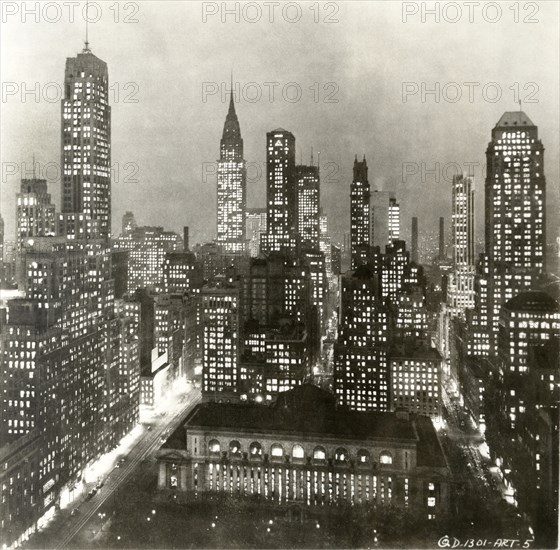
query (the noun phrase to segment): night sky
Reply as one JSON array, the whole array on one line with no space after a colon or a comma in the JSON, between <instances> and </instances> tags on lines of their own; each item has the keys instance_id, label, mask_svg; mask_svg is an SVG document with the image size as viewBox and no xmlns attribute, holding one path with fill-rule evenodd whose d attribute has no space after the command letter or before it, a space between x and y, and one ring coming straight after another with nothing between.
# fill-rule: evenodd
<instances>
[{"instance_id":1,"label":"night sky","mask_svg":"<svg viewBox=\"0 0 560 550\"><path fill-rule=\"evenodd\" d=\"M122 214L131 209L140 225L160 225L177 231L189 224L193 242L213 239L216 232L216 184L215 167L228 99L225 93L203 97L203 89L228 88L231 69L238 88L246 89L236 104L249 167L248 206L265 206L265 133L280 126L296 135L297 160L308 164L312 150L321 152L322 181L321 196L336 241L349 231L349 193L354 155L367 157L371 187L394 192L401 204L401 232L408 239L411 216L418 215L420 232L437 229L438 216L450 217L450 180L456 164L475 163L478 237L483 237L483 189L485 152L493 127L504 111L518 110L511 87L518 82L521 98L537 100L522 107L536 125L545 148L549 242L558 234L559 129L559 45L558 40L559 4L541 1L536 15L521 9L520 22L514 23L513 2L501 2L502 16L494 23L485 21L479 8L471 24L466 6L459 21L434 23L431 15L424 24L419 13L403 23L401 2L340 2L319 8L319 22L315 22L317 4L302 2L300 21L288 22L298 17L295 6L269 23L267 9L255 23L229 15L223 24L219 13L202 22L202 2L139 2L137 13L121 2L118 15L112 2L98 2L102 19L90 25L91 51L108 63L111 87L112 125L112 165L118 165L113 181L113 231L119 234ZM58 20L54 8L37 22L32 14L24 24L20 13L3 17L1 44L1 75L4 93L16 87L18 95L3 97L1 142L2 150L1 212L6 222L6 239L13 239L15 202L23 162L30 178L32 154L41 165L60 162L60 99L66 58L76 55L83 47L85 24L80 15L71 24L67 6ZM423 103L419 92L402 102L403 81L412 89L458 83L463 96L454 102L457 86L447 85L447 100L429 95ZM59 204L60 183L53 168L47 174L54 201ZM492 103L497 86L486 86L486 101L481 89L492 81L500 87L502 98ZM432 171L436 162L440 165L439 183L432 172L421 178L422 167ZM31 92L22 102L22 87L40 90L41 98ZM258 19L256 7L246 7L245 18ZM472 103L465 82L477 82ZM269 99L270 82L278 82L272 103ZM403 182L403 162L413 174ZM207 9L220 8L220 3L207 3ZM300 101L291 101L300 87ZM17 174L7 175L16 163ZM124 23L126 17L139 21Z\"/></svg>"}]
</instances>

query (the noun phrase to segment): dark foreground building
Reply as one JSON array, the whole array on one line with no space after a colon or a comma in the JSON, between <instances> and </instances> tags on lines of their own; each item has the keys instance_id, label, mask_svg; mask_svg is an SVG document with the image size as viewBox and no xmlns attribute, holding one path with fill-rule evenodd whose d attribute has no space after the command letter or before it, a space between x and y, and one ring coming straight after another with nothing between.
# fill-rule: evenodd
<instances>
[{"instance_id":1,"label":"dark foreground building","mask_svg":"<svg viewBox=\"0 0 560 550\"><path fill-rule=\"evenodd\" d=\"M308 384L304 384L279 395L275 403L270 406L211 402L199 404L158 451L159 475L158 487L164 498L188 499L203 493L223 493L239 497L257 496L280 505L300 504L310 506L322 506L366 502L424 509L427 519L433 519L448 508L450 472L431 420L427 417L405 413L375 413L355 412L336 407L334 395Z\"/></svg>"}]
</instances>

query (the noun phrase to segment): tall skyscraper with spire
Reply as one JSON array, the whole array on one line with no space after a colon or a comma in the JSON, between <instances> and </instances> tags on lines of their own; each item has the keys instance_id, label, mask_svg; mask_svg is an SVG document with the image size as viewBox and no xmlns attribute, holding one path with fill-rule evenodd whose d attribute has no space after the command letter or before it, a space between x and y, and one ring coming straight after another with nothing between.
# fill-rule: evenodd
<instances>
[{"instance_id":1,"label":"tall skyscraper with spire","mask_svg":"<svg viewBox=\"0 0 560 550\"><path fill-rule=\"evenodd\" d=\"M232 85L229 107L220 144L220 158L218 162L217 191L217 239L219 244L223 246L226 253L233 254L242 253L245 248L246 204L246 169L243 157L243 140L241 136L240 127L235 109Z\"/></svg>"},{"instance_id":2,"label":"tall skyscraper with spire","mask_svg":"<svg viewBox=\"0 0 560 550\"><path fill-rule=\"evenodd\" d=\"M350 203L351 226L350 236L351 246L351 269L354 270L360 265L367 263L369 257L370 245L370 186L368 180L368 169L366 160L364 155L363 161L359 162L356 155L353 168L353 179L350 190Z\"/></svg>"},{"instance_id":3,"label":"tall skyscraper with spire","mask_svg":"<svg viewBox=\"0 0 560 550\"><path fill-rule=\"evenodd\" d=\"M279 128L267 133L267 233L262 236L261 250L266 253L277 253L292 254L296 253L298 215L295 155L295 137L291 132Z\"/></svg>"},{"instance_id":4,"label":"tall skyscraper with spire","mask_svg":"<svg viewBox=\"0 0 560 550\"><path fill-rule=\"evenodd\" d=\"M61 163L63 170L61 181L61 201L60 232L77 237L109 239L111 231L111 110L108 101L108 89L109 85L107 64L92 53L86 36L85 49L75 57L67 58L65 71L64 94L61 104Z\"/></svg>"}]
</instances>

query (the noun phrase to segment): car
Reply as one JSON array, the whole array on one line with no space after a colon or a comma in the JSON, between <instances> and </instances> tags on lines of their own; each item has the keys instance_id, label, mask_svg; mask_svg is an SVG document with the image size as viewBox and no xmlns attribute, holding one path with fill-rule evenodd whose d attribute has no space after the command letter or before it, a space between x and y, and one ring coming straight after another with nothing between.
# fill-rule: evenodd
<instances>
[{"instance_id":1,"label":"car","mask_svg":"<svg viewBox=\"0 0 560 550\"><path fill-rule=\"evenodd\" d=\"M74 508L71 512L71 516L75 516L79 511L78 508Z\"/></svg>"},{"instance_id":2,"label":"car","mask_svg":"<svg viewBox=\"0 0 560 550\"><path fill-rule=\"evenodd\" d=\"M115 466L115 468L120 468L120 463L117 463Z\"/></svg>"},{"instance_id":3,"label":"car","mask_svg":"<svg viewBox=\"0 0 560 550\"><path fill-rule=\"evenodd\" d=\"M152 426L151 425L147 427L147 430L150 431L152 430Z\"/></svg>"},{"instance_id":4,"label":"car","mask_svg":"<svg viewBox=\"0 0 560 550\"><path fill-rule=\"evenodd\" d=\"M96 486L97 490L98 489L102 488L104 484L104 481L103 480L99 480Z\"/></svg>"}]
</instances>

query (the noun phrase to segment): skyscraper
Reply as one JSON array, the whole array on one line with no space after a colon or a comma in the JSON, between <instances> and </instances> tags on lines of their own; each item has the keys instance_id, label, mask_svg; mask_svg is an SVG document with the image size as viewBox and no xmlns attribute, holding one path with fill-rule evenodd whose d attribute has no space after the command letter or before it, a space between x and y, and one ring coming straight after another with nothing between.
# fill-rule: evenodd
<instances>
[{"instance_id":1,"label":"skyscraper","mask_svg":"<svg viewBox=\"0 0 560 550\"><path fill-rule=\"evenodd\" d=\"M505 262L514 268L521 268L536 274L544 272L546 236L545 203L544 148L542 143L538 138L538 129L524 112L505 112L492 131L492 139L487 148L487 174L485 184L485 239L486 251L492 262Z\"/></svg>"},{"instance_id":2,"label":"skyscraper","mask_svg":"<svg viewBox=\"0 0 560 550\"><path fill-rule=\"evenodd\" d=\"M462 310L474 307L474 281L475 277L474 254L474 183L472 178L461 175L457 175L452 178L452 217L451 222L453 249L453 271L449 274L448 289L448 303L453 309L458 308Z\"/></svg>"},{"instance_id":3,"label":"skyscraper","mask_svg":"<svg viewBox=\"0 0 560 550\"><path fill-rule=\"evenodd\" d=\"M472 177L467 177L461 174L453 176L452 189L452 227L453 249L453 258L455 267L459 266L474 265L474 182Z\"/></svg>"},{"instance_id":4,"label":"skyscraper","mask_svg":"<svg viewBox=\"0 0 560 550\"><path fill-rule=\"evenodd\" d=\"M261 249L266 253L282 252L294 254L296 249L298 216L297 213L297 192L295 168L295 138L291 132L280 128L267 133L267 234L263 235Z\"/></svg>"},{"instance_id":5,"label":"skyscraper","mask_svg":"<svg viewBox=\"0 0 560 550\"><path fill-rule=\"evenodd\" d=\"M129 250L129 259L128 292L133 293L139 288L151 288L157 291L164 291L164 275L166 254L170 252L180 252L182 245L180 236L174 232L165 230L161 227L142 226L137 228L127 237L120 237L116 242L118 247Z\"/></svg>"},{"instance_id":6,"label":"skyscraper","mask_svg":"<svg viewBox=\"0 0 560 550\"><path fill-rule=\"evenodd\" d=\"M400 206L395 198L391 198L389 202L388 213L388 240L387 244L392 245L394 240L400 240Z\"/></svg>"},{"instance_id":7,"label":"skyscraper","mask_svg":"<svg viewBox=\"0 0 560 550\"><path fill-rule=\"evenodd\" d=\"M261 235L266 234L266 221L267 213L265 208L252 208L246 210L246 238L249 255L252 257L256 257L259 255L261 246Z\"/></svg>"},{"instance_id":8,"label":"skyscraper","mask_svg":"<svg viewBox=\"0 0 560 550\"><path fill-rule=\"evenodd\" d=\"M61 164L63 168L61 196L63 214L84 214L85 237L108 239L111 231L111 109L108 103L108 71L106 63L93 55L87 44L84 50L75 57L66 59L64 91L61 107L62 128L61 151Z\"/></svg>"},{"instance_id":9,"label":"skyscraper","mask_svg":"<svg viewBox=\"0 0 560 550\"><path fill-rule=\"evenodd\" d=\"M411 235L411 261L417 264L419 263L418 246L418 218L413 216L412 220Z\"/></svg>"},{"instance_id":10,"label":"skyscraper","mask_svg":"<svg viewBox=\"0 0 560 550\"><path fill-rule=\"evenodd\" d=\"M351 269L354 270L359 266L368 262L371 242L370 239L371 228L370 223L370 186L368 180L368 169L366 160L364 155L363 161L358 161L356 156L354 161L353 172L353 179L350 189L350 215L351 265Z\"/></svg>"},{"instance_id":11,"label":"skyscraper","mask_svg":"<svg viewBox=\"0 0 560 550\"><path fill-rule=\"evenodd\" d=\"M202 343L203 393L208 396L228 394L233 395L238 391L238 360L239 312L239 286L237 282L224 278L218 282L217 278L202 289L200 310L203 335Z\"/></svg>"},{"instance_id":12,"label":"skyscraper","mask_svg":"<svg viewBox=\"0 0 560 550\"><path fill-rule=\"evenodd\" d=\"M353 410L364 411L389 411L389 374L388 361L389 329L388 312L381 300L377 277L367 265L361 265L356 270L341 277L341 299L339 319L339 336L334 348L334 366L333 389L339 403Z\"/></svg>"},{"instance_id":13,"label":"skyscraper","mask_svg":"<svg viewBox=\"0 0 560 550\"><path fill-rule=\"evenodd\" d=\"M55 205L51 203L51 196L47 191L47 181L42 179L22 179L20 190L16 197L16 229L17 245L18 251L21 251L22 245L25 239L33 237L53 236L56 230Z\"/></svg>"},{"instance_id":14,"label":"skyscraper","mask_svg":"<svg viewBox=\"0 0 560 550\"><path fill-rule=\"evenodd\" d=\"M471 327L471 340L470 347L476 355L491 355L497 352L497 340L501 306L520 292L534 289L545 268L545 252L546 234L545 203L546 183L544 173L544 147L538 136L538 129L523 111L515 112L505 112L492 130L492 138L487 149L487 173L485 183L485 253L478 265L478 275L475 279L475 310Z\"/></svg>"},{"instance_id":15,"label":"skyscraper","mask_svg":"<svg viewBox=\"0 0 560 550\"><path fill-rule=\"evenodd\" d=\"M135 218L134 213L128 210L122 217L122 235L127 235L131 233L135 228L136 230L137 224Z\"/></svg>"},{"instance_id":16,"label":"skyscraper","mask_svg":"<svg viewBox=\"0 0 560 550\"><path fill-rule=\"evenodd\" d=\"M220 143L220 158L218 162L217 191L217 241L224 249L227 254L243 253L245 247L246 197L246 174L245 161L243 157L243 140L241 135L239 122L235 111L233 91L230 96L230 102Z\"/></svg>"},{"instance_id":17,"label":"skyscraper","mask_svg":"<svg viewBox=\"0 0 560 550\"><path fill-rule=\"evenodd\" d=\"M2 287L4 280L4 220L0 214L0 288Z\"/></svg>"},{"instance_id":18,"label":"skyscraper","mask_svg":"<svg viewBox=\"0 0 560 550\"><path fill-rule=\"evenodd\" d=\"M298 231L299 243L301 250L308 251L319 251L320 224L320 191L319 168L313 165L309 166L299 165L296 168L297 193Z\"/></svg>"},{"instance_id":19,"label":"skyscraper","mask_svg":"<svg viewBox=\"0 0 560 550\"><path fill-rule=\"evenodd\" d=\"M388 211L390 199L390 192L375 190L371 194L370 208L371 220L371 242L375 247L379 247L380 251L384 250L384 248L389 242L389 224Z\"/></svg>"}]
</instances>

